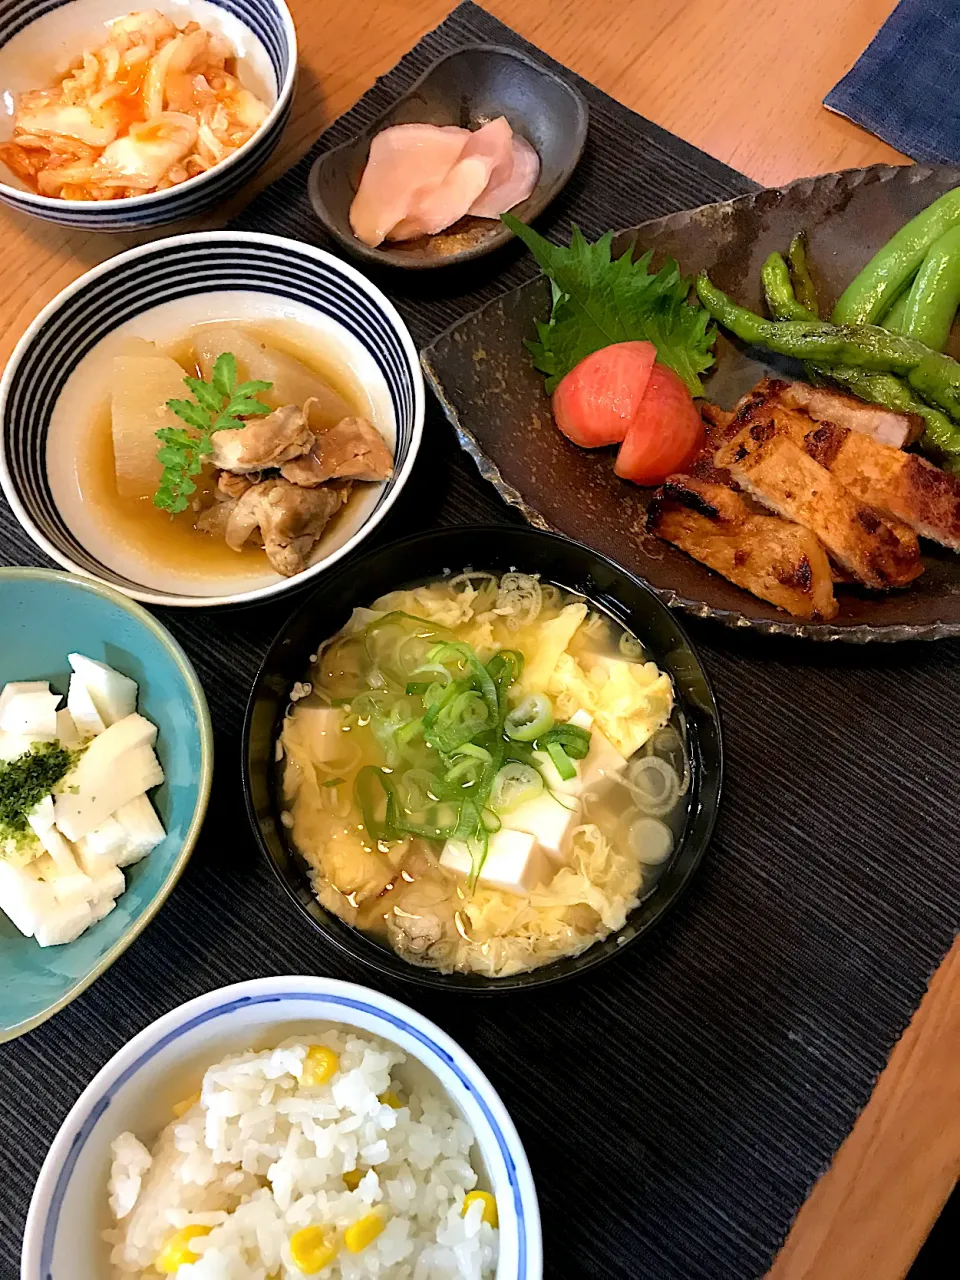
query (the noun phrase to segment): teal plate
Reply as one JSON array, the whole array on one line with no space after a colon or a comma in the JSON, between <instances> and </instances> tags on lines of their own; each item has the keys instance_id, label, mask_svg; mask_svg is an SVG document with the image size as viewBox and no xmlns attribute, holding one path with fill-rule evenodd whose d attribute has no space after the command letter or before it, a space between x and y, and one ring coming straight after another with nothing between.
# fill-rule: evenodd
<instances>
[{"instance_id":1,"label":"teal plate","mask_svg":"<svg viewBox=\"0 0 960 1280\"><path fill-rule=\"evenodd\" d=\"M23 937L0 911L0 1043L38 1026L83 991L124 951L154 916L177 881L195 844L207 807L213 771L212 729L205 696L193 667L175 640L144 608L107 587L73 575L41 569L0 568L0 617L4 618L0 663L0 686L11 680L49 679L52 687L65 694L69 672L67 652L77 652L109 664L139 684L138 710L158 726L157 752L167 780L151 795L168 837L141 862L125 871L128 886L111 913L72 943L42 949L34 940Z\"/></svg>"}]
</instances>

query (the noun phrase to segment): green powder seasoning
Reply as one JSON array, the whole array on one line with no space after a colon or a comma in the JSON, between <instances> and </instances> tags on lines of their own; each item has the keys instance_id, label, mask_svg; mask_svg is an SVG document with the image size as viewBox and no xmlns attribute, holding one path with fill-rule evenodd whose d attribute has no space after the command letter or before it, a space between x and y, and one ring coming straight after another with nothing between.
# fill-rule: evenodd
<instances>
[{"instance_id":1,"label":"green powder seasoning","mask_svg":"<svg viewBox=\"0 0 960 1280\"><path fill-rule=\"evenodd\" d=\"M16 847L30 831L27 817L44 797L51 794L67 773L73 762L74 754L56 742L33 744L30 751L10 761L0 762L0 847L8 843Z\"/></svg>"}]
</instances>

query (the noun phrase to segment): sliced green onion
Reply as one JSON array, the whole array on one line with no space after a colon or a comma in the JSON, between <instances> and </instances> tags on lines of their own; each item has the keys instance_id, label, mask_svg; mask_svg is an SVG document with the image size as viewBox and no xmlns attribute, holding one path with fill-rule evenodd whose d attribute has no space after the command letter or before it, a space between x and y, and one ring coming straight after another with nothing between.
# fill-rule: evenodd
<instances>
[{"instance_id":1,"label":"sliced green onion","mask_svg":"<svg viewBox=\"0 0 960 1280\"><path fill-rule=\"evenodd\" d=\"M345 780L341 777L334 777L325 781L322 785L326 788L333 788L343 784Z\"/></svg>"},{"instance_id":2,"label":"sliced green onion","mask_svg":"<svg viewBox=\"0 0 960 1280\"><path fill-rule=\"evenodd\" d=\"M494 779L488 806L497 814L510 813L526 801L534 799L542 793L544 788L543 780L539 772L532 766L510 760L499 770Z\"/></svg>"},{"instance_id":3,"label":"sliced green onion","mask_svg":"<svg viewBox=\"0 0 960 1280\"><path fill-rule=\"evenodd\" d=\"M553 708L549 698L543 693L535 693L528 696L506 716L504 725L505 731L510 738L522 742L532 742L548 732L554 724Z\"/></svg>"},{"instance_id":4,"label":"sliced green onion","mask_svg":"<svg viewBox=\"0 0 960 1280\"><path fill-rule=\"evenodd\" d=\"M580 727L567 723L562 723L549 729L536 744L538 749L549 749L551 743L561 746L568 756L573 759L584 759L588 753L591 739L590 732Z\"/></svg>"},{"instance_id":5,"label":"sliced green onion","mask_svg":"<svg viewBox=\"0 0 960 1280\"><path fill-rule=\"evenodd\" d=\"M523 654L517 650L499 650L487 664L487 670L497 689L500 719L504 718L507 712L509 691L522 672L524 661Z\"/></svg>"},{"instance_id":6,"label":"sliced green onion","mask_svg":"<svg viewBox=\"0 0 960 1280\"><path fill-rule=\"evenodd\" d=\"M547 751L556 768L561 780L566 781L576 777L576 767L562 746L557 741L552 741L546 744Z\"/></svg>"}]
</instances>

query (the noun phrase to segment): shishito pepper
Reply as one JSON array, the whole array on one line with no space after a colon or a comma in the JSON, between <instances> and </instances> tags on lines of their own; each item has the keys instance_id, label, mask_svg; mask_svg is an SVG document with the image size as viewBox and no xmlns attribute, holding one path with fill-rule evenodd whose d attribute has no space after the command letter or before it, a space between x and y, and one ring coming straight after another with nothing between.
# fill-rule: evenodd
<instances>
[{"instance_id":1,"label":"shishito pepper","mask_svg":"<svg viewBox=\"0 0 960 1280\"><path fill-rule=\"evenodd\" d=\"M942 195L905 225L884 245L846 289L834 308L832 319L836 325L857 325L875 323L901 292L920 267L933 243L954 226L960 225L960 186Z\"/></svg>"}]
</instances>

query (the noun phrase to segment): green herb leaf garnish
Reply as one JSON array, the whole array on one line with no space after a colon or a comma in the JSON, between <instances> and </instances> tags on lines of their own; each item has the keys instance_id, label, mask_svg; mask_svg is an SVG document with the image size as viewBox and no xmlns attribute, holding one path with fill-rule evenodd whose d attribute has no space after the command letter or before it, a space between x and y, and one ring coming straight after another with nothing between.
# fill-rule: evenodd
<instances>
[{"instance_id":1,"label":"green herb leaf garnish","mask_svg":"<svg viewBox=\"0 0 960 1280\"><path fill-rule=\"evenodd\" d=\"M255 398L257 394L272 389L272 382L253 380L238 384L236 359L231 352L220 354L215 362L210 383L194 377L185 377L183 381L195 399L170 399L166 406L195 431L190 432L182 428L162 428L155 433L162 444L156 455L163 468L163 474L153 499L154 505L173 514L185 510L196 486L192 478L201 472L204 461L213 451L212 436L216 431L243 428L245 417L270 414L270 408Z\"/></svg>"},{"instance_id":2,"label":"green herb leaf garnish","mask_svg":"<svg viewBox=\"0 0 960 1280\"><path fill-rule=\"evenodd\" d=\"M695 397L704 394L700 377L713 363L714 328L706 309L689 300L693 278L682 276L676 263L670 259L656 274L649 271L652 251L633 261L630 249L616 259L611 258L612 231L590 245L575 225L569 247L555 246L509 213L501 219L525 243L552 284L553 302L550 322L537 322L539 342L526 341L536 368L546 375L546 391L551 394L561 379L585 357L613 343L636 340L651 341L657 348L659 361L675 370Z\"/></svg>"}]
</instances>

